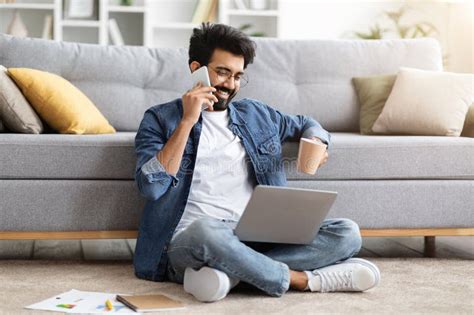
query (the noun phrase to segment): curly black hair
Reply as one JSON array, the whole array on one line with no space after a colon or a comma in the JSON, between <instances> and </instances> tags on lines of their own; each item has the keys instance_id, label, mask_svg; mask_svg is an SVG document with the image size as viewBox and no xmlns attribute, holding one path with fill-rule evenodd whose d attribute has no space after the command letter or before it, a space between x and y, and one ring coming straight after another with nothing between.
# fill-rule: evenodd
<instances>
[{"instance_id":1,"label":"curly black hair","mask_svg":"<svg viewBox=\"0 0 474 315\"><path fill-rule=\"evenodd\" d=\"M256 47L256 43L249 38L245 33L233 27L222 24L212 24L208 22L206 23L202 23L200 28L194 28L193 33L190 39L189 52L189 65L194 61L199 62L201 66L207 66L215 49L218 48L229 52L235 55L244 57L244 68L246 68L248 64L252 63L255 56Z\"/></svg>"}]
</instances>

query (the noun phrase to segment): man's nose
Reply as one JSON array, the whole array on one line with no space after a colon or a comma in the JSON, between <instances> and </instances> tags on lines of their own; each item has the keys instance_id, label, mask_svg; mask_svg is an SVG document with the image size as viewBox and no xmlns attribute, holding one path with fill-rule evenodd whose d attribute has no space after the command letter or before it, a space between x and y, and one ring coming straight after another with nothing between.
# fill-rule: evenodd
<instances>
[{"instance_id":1,"label":"man's nose","mask_svg":"<svg viewBox=\"0 0 474 315\"><path fill-rule=\"evenodd\" d=\"M226 78L227 79L223 82L223 86L231 90L234 90L235 88L235 80L233 76L232 77Z\"/></svg>"}]
</instances>

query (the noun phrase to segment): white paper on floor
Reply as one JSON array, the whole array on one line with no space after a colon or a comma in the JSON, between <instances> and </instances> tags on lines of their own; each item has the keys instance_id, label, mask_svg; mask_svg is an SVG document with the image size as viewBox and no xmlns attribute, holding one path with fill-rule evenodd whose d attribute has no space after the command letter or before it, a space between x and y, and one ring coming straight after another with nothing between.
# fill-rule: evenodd
<instances>
[{"instance_id":1,"label":"white paper on floor","mask_svg":"<svg viewBox=\"0 0 474 315\"><path fill-rule=\"evenodd\" d=\"M95 292L88 292L72 289L72 290L34 304L24 307L29 309L54 311L66 313L81 314L81 313L94 314L109 314L113 313L126 314L140 314L125 306L123 303L116 301L116 294ZM113 303L113 309L108 311L104 303L108 299Z\"/></svg>"}]
</instances>

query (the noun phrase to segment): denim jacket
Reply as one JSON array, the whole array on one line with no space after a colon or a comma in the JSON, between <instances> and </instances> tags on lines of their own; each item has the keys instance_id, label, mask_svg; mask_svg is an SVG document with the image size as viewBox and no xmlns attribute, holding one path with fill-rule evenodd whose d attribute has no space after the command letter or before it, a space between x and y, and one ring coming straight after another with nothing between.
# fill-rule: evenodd
<instances>
[{"instance_id":1,"label":"denim jacket","mask_svg":"<svg viewBox=\"0 0 474 315\"><path fill-rule=\"evenodd\" d=\"M135 148L137 159L135 174L135 181L140 192L147 200L140 223L134 258L135 275L139 278L155 281L165 281L168 260L167 247L184 211L189 194L202 126L202 116L195 124L186 143L180 168L175 176L168 174L156 157L157 152L161 150L176 129L182 117L183 111L181 98L167 103L151 107L145 113L135 139ZM229 112L229 129L240 138L247 154L247 158L251 166L251 173L256 183L263 185L286 186L286 177L282 163L282 142L287 141L298 141L302 137L309 138L315 136L319 138L329 146L330 142L330 134L317 122L308 116L284 114L261 102L251 99L243 99L231 103L228 108Z\"/></svg>"}]
</instances>

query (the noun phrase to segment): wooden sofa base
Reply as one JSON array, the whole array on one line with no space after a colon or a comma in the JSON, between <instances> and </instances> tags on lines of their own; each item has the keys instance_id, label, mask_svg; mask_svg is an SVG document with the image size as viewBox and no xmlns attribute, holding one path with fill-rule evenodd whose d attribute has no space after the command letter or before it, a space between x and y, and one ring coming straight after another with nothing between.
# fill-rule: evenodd
<instances>
[{"instance_id":1,"label":"wooden sofa base","mask_svg":"<svg viewBox=\"0 0 474 315\"><path fill-rule=\"evenodd\" d=\"M47 240L45 239L56 240L63 239L63 240L86 239L130 239L137 238L138 231L134 230L118 230L114 231L63 231L59 232L53 231L0 231L0 240ZM361 229L361 233L363 237L403 237L424 236L428 237L443 236L474 236L474 228L438 228L434 229L426 228L421 229Z\"/></svg>"},{"instance_id":2,"label":"wooden sofa base","mask_svg":"<svg viewBox=\"0 0 474 315\"><path fill-rule=\"evenodd\" d=\"M118 230L120 231L70 231L58 232L42 231L38 232L18 231L0 231L0 240L60 240L97 239L130 239L137 238L138 231ZM403 237L424 236L424 255L427 257L435 257L436 253L435 236L474 236L474 228L460 228L430 229L362 229L361 233L363 237Z\"/></svg>"}]
</instances>

